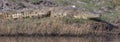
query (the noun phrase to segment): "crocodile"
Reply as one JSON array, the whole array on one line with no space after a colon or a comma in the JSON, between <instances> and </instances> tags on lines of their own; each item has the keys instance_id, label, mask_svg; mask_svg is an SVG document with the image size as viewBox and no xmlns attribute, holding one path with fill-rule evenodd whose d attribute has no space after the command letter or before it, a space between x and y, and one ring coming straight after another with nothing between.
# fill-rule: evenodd
<instances>
[{"instance_id":1,"label":"crocodile","mask_svg":"<svg viewBox=\"0 0 120 42\"><path fill-rule=\"evenodd\" d=\"M62 7L58 7L56 8L55 6L55 8L51 10L51 16L54 17L65 17L66 16L75 18L79 18L80 20L80 18L85 19L93 18L97 18L101 16L100 14L96 14L88 11L84 11L77 9L67 9Z\"/></svg>"},{"instance_id":2,"label":"crocodile","mask_svg":"<svg viewBox=\"0 0 120 42\"><path fill-rule=\"evenodd\" d=\"M74 18L84 19L97 18L98 18L102 15L100 14L96 14L88 12L80 12L77 14L73 15Z\"/></svg>"},{"instance_id":3,"label":"crocodile","mask_svg":"<svg viewBox=\"0 0 120 42\"><path fill-rule=\"evenodd\" d=\"M49 11L44 9L36 9L32 10L28 10L22 11L17 12L13 11L1 12L0 14L0 18L5 19L17 19L15 18L19 19L18 18L31 17L38 16L47 15Z\"/></svg>"},{"instance_id":4,"label":"crocodile","mask_svg":"<svg viewBox=\"0 0 120 42\"><path fill-rule=\"evenodd\" d=\"M69 16L75 18L81 18L86 19L91 18L95 18L101 16L99 14L95 14L81 11L79 10L72 9L68 9L63 7L43 7L40 9L28 10L16 12L14 11L4 12L0 13L0 18L7 19L12 19L19 18L30 17L43 16L48 16L49 15L51 17L62 17Z\"/></svg>"}]
</instances>

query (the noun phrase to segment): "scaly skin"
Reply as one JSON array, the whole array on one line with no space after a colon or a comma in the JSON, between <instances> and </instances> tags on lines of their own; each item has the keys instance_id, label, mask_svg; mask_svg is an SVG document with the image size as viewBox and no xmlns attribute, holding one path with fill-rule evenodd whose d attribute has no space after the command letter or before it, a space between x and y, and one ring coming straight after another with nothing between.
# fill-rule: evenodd
<instances>
[{"instance_id":1,"label":"scaly skin","mask_svg":"<svg viewBox=\"0 0 120 42\"><path fill-rule=\"evenodd\" d=\"M41 9L37 9L24 11L16 12L12 11L14 12L10 11L12 12L4 12L0 14L0 18L7 19L12 19L21 18L28 17L39 16L48 15L49 13L50 17L60 17L71 16L75 18L84 18L82 19L95 18L100 16L97 14L89 14L89 13L78 10L68 9L64 9L64 7L44 7Z\"/></svg>"},{"instance_id":2,"label":"scaly skin","mask_svg":"<svg viewBox=\"0 0 120 42\"><path fill-rule=\"evenodd\" d=\"M78 18L81 19L79 18L84 19L95 18L99 18L100 16L100 14L97 14L89 13L82 12L73 16L74 18Z\"/></svg>"},{"instance_id":3,"label":"scaly skin","mask_svg":"<svg viewBox=\"0 0 120 42\"><path fill-rule=\"evenodd\" d=\"M51 12L52 10L51 15L53 17L62 17L69 16L75 18L80 18L78 19L82 18L83 19L96 18L100 17L100 14L96 14L89 12L86 11L86 12L80 10L68 9L67 10L61 7L54 7L53 11L52 9Z\"/></svg>"},{"instance_id":4,"label":"scaly skin","mask_svg":"<svg viewBox=\"0 0 120 42\"><path fill-rule=\"evenodd\" d=\"M15 18L19 19L18 18L30 17L42 15L47 15L48 11L46 11L43 9L37 9L35 10L30 10L17 12L3 12L0 14L0 18L5 19L17 19Z\"/></svg>"}]
</instances>

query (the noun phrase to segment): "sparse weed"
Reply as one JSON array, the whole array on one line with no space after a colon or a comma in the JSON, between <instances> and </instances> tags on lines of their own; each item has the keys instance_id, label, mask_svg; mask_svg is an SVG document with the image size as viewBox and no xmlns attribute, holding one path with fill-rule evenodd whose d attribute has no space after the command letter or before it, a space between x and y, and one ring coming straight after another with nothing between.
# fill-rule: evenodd
<instances>
[{"instance_id":1,"label":"sparse weed","mask_svg":"<svg viewBox=\"0 0 120 42\"><path fill-rule=\"evenodd\" d=\"M40 3L38 2L42 0L40 0L31 0L31 2L35 4Z\"/></svg>"},{"instance_id":2,"label":"sparse weed","mask_svg":"<svg viewBox=\"0 0 120 42\"><path fill-rule=\"evenodd\" d=\"M79 23L84 23L88 20L82 19L72 18L68 17L64 17L63 20L64 22L68 24Z\"/></svg>"}]
</instances>

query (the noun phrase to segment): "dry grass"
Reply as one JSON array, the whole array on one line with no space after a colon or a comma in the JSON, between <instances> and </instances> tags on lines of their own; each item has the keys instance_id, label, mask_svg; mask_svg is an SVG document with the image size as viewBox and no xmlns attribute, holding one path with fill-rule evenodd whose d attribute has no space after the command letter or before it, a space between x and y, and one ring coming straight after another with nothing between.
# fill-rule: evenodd
<instances>
[{"instance_id":1,"label":"dry grass","mask_svg":"<svg viewBox=\"0 0 120 42\"><path fill-rule=\"evenodd\" d=\"M11 20L5 20L1 21L0 26L0 35L8 35L12 34L10 35L23 34L32 35L36 34L41 35L55 35L59 36L64 35L72 35L70 36L74 35L78 36L83 35L89 35L93 34L100 35L98 34L105 35L106 32L107 34L108 30L106 28L107 24L103 23L101 23L89 20L79 19L73 19L68 17L60 18L46 17L44 18L40 18L42 19L36 18L29 18L25 19ZM95 29L94 27L97 26L96 28L98 29ZM102 32L103 31L105 32Z\"/></svg>"}]
</instances>

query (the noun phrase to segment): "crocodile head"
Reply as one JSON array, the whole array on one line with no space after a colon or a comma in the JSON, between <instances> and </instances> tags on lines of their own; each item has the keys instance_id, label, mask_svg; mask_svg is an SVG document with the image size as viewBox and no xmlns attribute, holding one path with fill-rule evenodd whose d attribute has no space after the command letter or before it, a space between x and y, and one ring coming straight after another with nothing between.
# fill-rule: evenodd
<instances>
[{"instance_id":1,"label":"crocodile head","mask_svg":"<svg viewBox=\"0 0 120 42\"><path fill-rule=\"evenodd\" d=\"M98 18L102 15L98 14L94 14L88 13L81 13L76 15L75 15L72 17L77 18L85 19L94 18Z\"/></svg>"}]
</instances>

